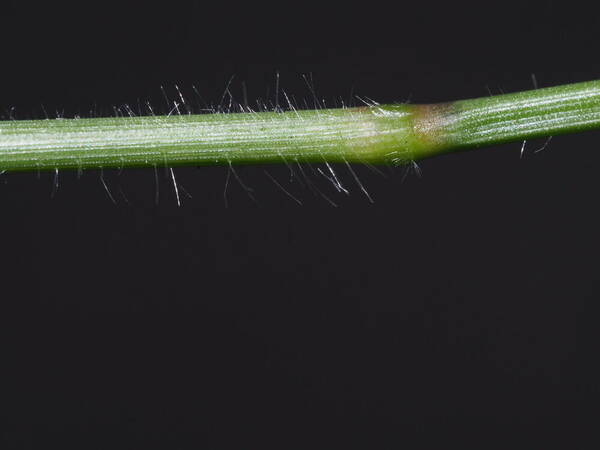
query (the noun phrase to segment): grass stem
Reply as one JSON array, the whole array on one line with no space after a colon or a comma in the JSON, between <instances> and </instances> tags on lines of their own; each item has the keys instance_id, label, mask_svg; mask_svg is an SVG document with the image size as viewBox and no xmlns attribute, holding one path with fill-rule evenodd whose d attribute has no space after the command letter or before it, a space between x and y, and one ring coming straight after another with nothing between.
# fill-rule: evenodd
<instances>
[{"instance_id":1,"label":"grass stem","mask_svg":"<svg viewBox=\"0 0 600 450\"><path fill-rule=\"evenodd\" d=\"M516 93L430 105L399 104L395 105L372 105L354 108L217 114L9 121L0 121L0 171L13 171L174 166L186 166L300 162L385 163L399 164L449 152L521 140L600 128L600 80Z\"/></svg>"}]
</instances>

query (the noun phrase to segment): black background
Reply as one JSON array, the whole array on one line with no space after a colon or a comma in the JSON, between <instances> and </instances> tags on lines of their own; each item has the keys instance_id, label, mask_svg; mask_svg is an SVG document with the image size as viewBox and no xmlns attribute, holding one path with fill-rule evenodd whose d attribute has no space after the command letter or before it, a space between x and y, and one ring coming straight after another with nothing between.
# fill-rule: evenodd
<instances>
[{"instance_id":1,"label":"black background","mask_svg":"<svg viewBox=\"0 0 600 450\"><path fill-rule=\"evenodd\" d=\"M97 172L59 173L59 188L52 199L53 174L5 174L0 185L1 366L0 433L4 448L209 448L340 448L355 444L365 448L500 446L542 448L551 443L595 449L599 411L597 231L599 133L555 137L543 152L534 153L544 142L530 142L521 160L519 143L422 161L422 175L384 168L385 178L359 166L356 170L376 202L370 204L341 166L338 173L352 189L350 196L338 195L324 179L317 181L338 207L304 189L283 167L267 169L304 203L298 206L267 178L262 167L242 167L237 173L254 191L256 204L235 181L229 185L227 208L223 196L225 168L176 169L178 180L190 194L178 209L170 181L161 174L159 205L155 205L154 173L145 169L104 174L118 204L111 203ZM1 7L0 104L2 119L114 115L114 109L149 101L160 113L168 110L160 86L173 101L178 85L194 109L203 106L191 87L195 85L207 104L219 104L231 76L231 94L241 103L244 82L249 102L274 97L276 73L280 73L280 87L299 102L313 99L301 74L311 74L318 96L331 106L350 103L353 93L382 102L436 102L532 88L532 73L541 87L598 78L599 16L575 2L342 4L281 3L270 5L194 2L123 2L35 3L5 0Z\"/></svg>"}]
</instances>

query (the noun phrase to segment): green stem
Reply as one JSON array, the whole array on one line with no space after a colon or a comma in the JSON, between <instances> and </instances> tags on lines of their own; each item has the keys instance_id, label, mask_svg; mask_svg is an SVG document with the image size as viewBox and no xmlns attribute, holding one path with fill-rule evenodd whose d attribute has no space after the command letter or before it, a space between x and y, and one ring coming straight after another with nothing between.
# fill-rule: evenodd
<instances>
[{"instance_id":1,"label":"green stem","mask_svg":"<svg viewBox=\"0 0 600 450\"><path fill-rule=\"evenodd\" d=\"M517 93L431 105L375 105L356 108L277 112L80 119L66 119L0 122L0 170L41 170L206 165L299 162L345 162L400 163L448 152L508 142L600 128L600 80Z\"/></svg>"}]
</instances>

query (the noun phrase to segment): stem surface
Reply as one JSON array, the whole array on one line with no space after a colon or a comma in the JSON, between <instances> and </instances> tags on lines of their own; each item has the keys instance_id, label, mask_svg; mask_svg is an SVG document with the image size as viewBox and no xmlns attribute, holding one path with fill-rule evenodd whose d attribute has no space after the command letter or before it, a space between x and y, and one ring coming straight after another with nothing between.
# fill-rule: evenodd
<instances>
[{"instance_id":1,"label":"stem surface","mask_svg":"<svg viewBox=\"0 0 600 450\"><path fill-rule=\"evenodd\" d=\"M300 162L359 162L397 164L448 152L508 142L600 128L600 80L510 94L431 105L376 105L354 108L275 112L105 118L10 121L0 121L0 170L8 171L206 165Z\"/></svg>"}]
</instances>

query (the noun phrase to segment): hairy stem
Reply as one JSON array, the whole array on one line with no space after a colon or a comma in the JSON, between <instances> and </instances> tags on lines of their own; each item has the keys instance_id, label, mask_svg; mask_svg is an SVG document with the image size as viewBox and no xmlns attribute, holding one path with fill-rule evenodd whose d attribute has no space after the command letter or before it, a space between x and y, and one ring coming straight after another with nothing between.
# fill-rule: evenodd
<instances>
[{"instance_id":1,"label":"hairy stem","mask_svg":"<svg viewBox=\"0 0 600 450\"><path fill-rule=\"evenodd\" d=\"M443 153L526 139L583 131L600 127L600 80L517 93L431 105L376 105L354 108L275 112L76 119L66 119L0 122L0 170L13 171L38 170L206 165L300 162L334 162L403 163Z\"/></svg>"}]
</instances>

